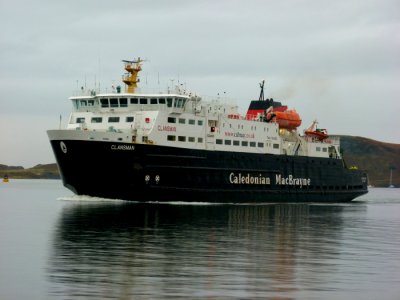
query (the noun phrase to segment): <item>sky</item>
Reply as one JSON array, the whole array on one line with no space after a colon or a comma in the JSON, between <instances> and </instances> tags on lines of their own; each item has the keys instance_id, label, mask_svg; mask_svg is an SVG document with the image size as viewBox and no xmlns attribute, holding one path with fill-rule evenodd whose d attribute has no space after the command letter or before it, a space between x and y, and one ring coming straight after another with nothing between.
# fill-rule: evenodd
<instances>
[{"instance_id":1,"label":"sky","mask_svg":"<svg viewBox=\"0 0 400 300\"><path fill-rule=\"evenodd\" d=\"M265 79L265 96L280 101L299 112L303 121L300 131L305 129L317 118L320 128L326 128L329 133L361 136L389 143L400 143L400 2L396 0L278 0L167 0L133 0L121 1L85 0L56 1L0 0L0 160L0 164L30 166L56 162L47 137L46 130L59 128L61 114L63 128L72 109L69 98L79 86L99 87L104 91L110 91L112 85L121 84L121 76L124 72L121 59L145 58L141 79L142 89L166 91L167 87L179 82L195 93L209 98L225 95L224 101L238 105L241 113L245 113L251 100L259 97L259 83Z\"/></svg>"}]
</instances>

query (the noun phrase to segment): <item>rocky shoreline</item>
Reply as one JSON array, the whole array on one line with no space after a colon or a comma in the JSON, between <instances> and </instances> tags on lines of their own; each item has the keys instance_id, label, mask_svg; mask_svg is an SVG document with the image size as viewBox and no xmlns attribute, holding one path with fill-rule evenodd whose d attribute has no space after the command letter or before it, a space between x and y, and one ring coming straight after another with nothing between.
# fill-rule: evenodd
<instances>
[{"instance_id":1,"label":"rocky shoreline","mask_svg":"<svg viewBox=\"0 0 400 300\"><path fill-rule=\"evenodd\" d=\"M39 164L31 168L26 168L26 169L21 166L9 166L0 164L0 178L3 178L7 174L10 179L60 179L59 171L57 166L54 162L53 164Z\"/></svg>"}]
</instances>

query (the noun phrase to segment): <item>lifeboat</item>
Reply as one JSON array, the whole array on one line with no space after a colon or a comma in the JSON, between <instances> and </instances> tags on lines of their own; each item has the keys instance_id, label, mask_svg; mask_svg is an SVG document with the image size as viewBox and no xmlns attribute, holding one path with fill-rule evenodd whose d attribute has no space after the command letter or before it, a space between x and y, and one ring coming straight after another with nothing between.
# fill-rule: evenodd
<instances>
[{"instance_id":1,"label":"lifeboat","mask_svg":"<svg viewBox=\"0 0 400 300\"><path fill-rule=\"evenodd\" d=\"M275 121L275 122L279 124L279 127L284 129L293 130L300 126L302 121L298 113L294 110L277 110L273 109L273 110L267 113L267 120Z\"/></svg>"},{"instance_id":2,"label":"lifeboat","mask_svg":"<svg viewBox=\"0 0 400 300\"><path fill-rule=\"evenodd\" d=\"M309 128L304 131L305 135L310 137L315 138L321 141L329 137L329 136L326 129L320 129L315 126L319 123L315 120Z\"/></svg>"}]
</instances>

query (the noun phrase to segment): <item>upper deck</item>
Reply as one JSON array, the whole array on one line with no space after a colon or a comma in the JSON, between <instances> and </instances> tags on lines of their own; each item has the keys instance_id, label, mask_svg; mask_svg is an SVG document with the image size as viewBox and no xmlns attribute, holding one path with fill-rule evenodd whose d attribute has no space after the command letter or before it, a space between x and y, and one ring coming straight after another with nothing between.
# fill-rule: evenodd
<instances>
[{"instance_id":1,"label":"upper deck","mask_svg":"<svg viewBox=\"0 0 400 300\"><path fill-rule=\"evenodd\" d=\"M197 100L186 95L172 94L148 94L111 93L107 94L101 94L93 96L76 96L68 98L72 101L74 112L104 112L125 111L162 110L167 109L180 111L184 110L186 105L190 100L196 102Z\"/></svg>"},{"instance_id":2,"label":"upper deck","mask_svg":"<svg viewBox=\"0 0 400 300\"><path fill-rule=\"evenodd\" d=\"M148 143L174 147L240 152L279 154L283 155L340 158L340 141L335 138L320 140L298 134L296 126L292 128L286 127L273 118L266 118L270 107L281 106L280 102L273 102L277 105L271 104L272 100L258 100L256 104L261 103L263 107L250 107L248 112L245 116L239 115L238 106L231 103L226 103L218 97L204 101L200 97L182 90L177 87L173 93L139 93L135 92L138 78L131 78L131 91L121 92L121 88L113 89L112 93L97 93L93 90L80 89L81 94L69 98L73 105L73 110L66 129L73 130L81 130L87 132L89 140L98 140L137 143ZM142 68L136 67L135 72ZM127 70L131 70L128 64Z\"/></svg>"}]
</instances>

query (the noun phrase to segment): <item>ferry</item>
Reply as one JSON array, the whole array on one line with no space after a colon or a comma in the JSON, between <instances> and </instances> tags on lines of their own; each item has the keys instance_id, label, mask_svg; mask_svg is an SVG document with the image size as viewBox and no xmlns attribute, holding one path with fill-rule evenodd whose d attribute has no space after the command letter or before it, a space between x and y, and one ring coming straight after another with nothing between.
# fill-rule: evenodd
<instances>
[{"instance_id":1,"label":"ferry","mask_svg":"<svg viewBox=\"0 0 400 300\"><path fill-rule=\"evenodd\" d=\"M69 98L73 107L66 128L47 131L64 186L79 195L147 202L163 202L168 201L230 203L293 202L343 202L350 201L368 192L367 173L361 170L348 168L342 158L339 136L314 135L311 129L302 135L298 129L302 122L298 113L280 102L264 98L264 80L260 85L260 93L258 99L250 101L246 115L239 114L238 106L215 99L205 100L199 96L179 88L163 93L138 93L139 73L142 69L144 61L139 58L134 60L123 60L126 73L123 77L124 92L119 85L109 93L98 93L83 88L80 94Z\"/></svg>"}]
</instances>

